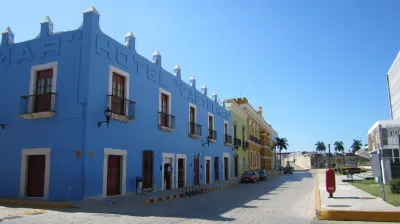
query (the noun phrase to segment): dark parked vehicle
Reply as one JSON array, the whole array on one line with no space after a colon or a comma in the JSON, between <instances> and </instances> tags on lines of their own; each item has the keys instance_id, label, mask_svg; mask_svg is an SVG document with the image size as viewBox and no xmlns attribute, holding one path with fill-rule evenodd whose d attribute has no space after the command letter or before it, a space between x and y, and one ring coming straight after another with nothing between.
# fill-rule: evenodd
<instances>
[{"instance_id":1,"label":"dark parked vehicle","mask_svg":"<svg viewBox=\"0 0 400 224\"><path fill-rule=\"evenodd\" d=\"M286 174L293 174L293 168L291 167L284 167L283 169L283 173Z\"/></svg>"},{"instance_id":2,"label":"dark parked vehicle","mask_svg":"<svg viewBox=\"0 0 400 224\"><path fill-rule=\"evenodd\" d=\"M251 182L255 183L259 182L260 178L259 174L255 171L246 171L242 174L241 178L240 183L244 183Z\"/></svg>"},{"instance_id":3,"label":"dark parked vehicle","mask_svg":"<svg viewBox=\"0 0 400 224\"><path fill-rule=\"evenodd\" d=\"M267 171L265 170L257 170L255 171L259 174L260 180L267 180Z\"/></svg>"}]
</instances>

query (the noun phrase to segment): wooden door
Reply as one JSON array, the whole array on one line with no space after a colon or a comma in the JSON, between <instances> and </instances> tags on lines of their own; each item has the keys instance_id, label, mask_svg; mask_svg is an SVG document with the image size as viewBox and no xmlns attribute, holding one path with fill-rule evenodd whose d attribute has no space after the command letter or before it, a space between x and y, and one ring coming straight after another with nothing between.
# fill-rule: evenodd
<instances>
[{"instance_id":1,"label":"wooden door","mask_svg":"<svg viewBox=\"0 0 400 224\"><path fill-rule=\"evenodd\" d=\"M198 156L195 156L194 159L194 185L198 185L200 184L199 181L199 160Z\"/></svg>"},{"instance_id":2,"label":"wooden door","mask_svg":"<svg viewBox=\"0 0 400 224\"><path fill-rule=\"evenodd\" d=\"M109 155L108 158L108 163L107 182L107 196L119 195L120 193L121 179L121 156L115 155Z\"/></svg>"},{"instance_id":3,"label":"wooden door","mask_svg":"<svg viewBox=\"0 0 400 224\"><path fill-rule=\"evenodd\" d=\"M206 183L210 183L210 171L211 165L210 164L210 160L207 160L206 163Z\"/></svg>"},{"instance_id":4,"label":"wooden door","mask_svg":"<svg viewBox=\"0 0 400 224\"><path fill-rule=\"evenodd\" d=\"M36 86L34 102L34 112L40 112L51 111L52 97L52 87L53 69L46 69L48 70L39 71L37 72L36 81Z\"/></svg>"},{"instance_id":5,"label":"wooden door","mask_svg":"<svg viewBox=\"0 0 400 224\"><path fill-rule=\"evenodd\" d=\"M169 96L165 94L161 93L161 125L165 127L169 127L169 119L168 115L169 111Z\"/></svg>"},{"instance_id":6,"label":"wooden door","mask_svg":"<svg viewBox=\"0 0 400 224\"><path fill-rule=\"evenodd\" d=\"M225 180L228 180L229 178L229 167L228 158L224 157L224 174Z\"/></svg>"},{"instance_id":7,"label":"wooden door","mask_svg":"<svg viewBox=\"0 0 400 224\"><path fill-rule=\"evenodd\" d=\"M215 181L218 181L219 179L219 157L214 157L214 173Z\"/></svg>"},{"instance_id":8,"label":"wooden door","mask_svg":"<svg viewBox=\"0 0 400 224\"><path fill-rule=\"evenodd\" d=\"M120 115L125 115L125 89L125 78L122 76L115 73L113 73L112 90L112 97L111 108L113 112L114 113Z\"/></svg>"},{"instance_id":9,"label":"wooden door","mask_svg":"<svg viewBox=\"0 0 400 224\"><path fill-rule=\"evenodd\" d=\"M197 134L199 133L196 133L195 120L195 109L194 107L190 107L190 134Z\"/></svg>"},{"instance_id":10,"label":"wooden door","mask_svg":"<svg viewBox=\"0 0 400 224\"><path fill-rule=\"evenodd\" d=\"M153 151L145 150L147 151L143 151L142 160L142 188L145 189L152 188L153 186L153 177L154 157L154 153Z\"/></svg>"},{"instance_id":11,"label":"wooden door","mask_svg":"<svg viewBox=\"0 0 400 224\"><path fill-rule=\"evenodd\" d=\"M183 188L185 185L185 172L184 161L186 160L182 159L178 159L178 188Z\"/></svg>"},{"instance_id":12,"label":"wooden door","mask_svg":"<svg viewBox=\"0 0 400 224\"><path fill-rule=\"evenodd\" d=\"M27 168L28 166L27 183L26 196L29 197L43 197L44 195L45 170L45 155L30 155L32 156L28 156L28 163Z\"/></svg>"},{"instance_id":13,"label":"wooden door","mask_svg":"<svg viewBox=\"0 0 400 224\"><path fill-rule=\"evenodd\" d=\"M235 173L235 177L238 177L238 165L239 167L238 160L238 155L235 155L234 159L235 169L234 167L235 171L234 170Z\"/></svg>"}]
</instances>

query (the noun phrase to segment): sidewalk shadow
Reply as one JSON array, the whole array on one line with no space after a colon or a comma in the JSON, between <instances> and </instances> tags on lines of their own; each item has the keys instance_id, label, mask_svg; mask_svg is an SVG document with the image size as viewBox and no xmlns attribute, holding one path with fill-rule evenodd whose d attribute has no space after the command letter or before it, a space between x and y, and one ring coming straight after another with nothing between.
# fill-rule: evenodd
<instances>
[{"instance_id":1,"label":"sidewalk shadow","mask_svg":"<svg viewBox=\"0 0 400 224\"><path fill-rule=\"evenodd\" d=\"M83 208L75 209L52 209L46 208L46 210L62 212L67 214L79 212L82 213L93 213L97 216L112 217L129 216L148 217L146 216L161 217L193 218L210 221L233 221L236 219L224 217L224 214L235 209L253 209L257 208L257 201L268 201L268 195L275 195L290 188L290 186L281 186L285 184L298 184L305 179L313 178L313 174L307 171L302 171L289 175L272 175L265 181L254 184L242 184L236 183L226 189L220 189L201 195L170 200L144 206L126 203L124 204L104 205L99 202L97 206L87 206ZM303 218L299 216L295 220L300 220Z\"/></svg>"}]
</instances>

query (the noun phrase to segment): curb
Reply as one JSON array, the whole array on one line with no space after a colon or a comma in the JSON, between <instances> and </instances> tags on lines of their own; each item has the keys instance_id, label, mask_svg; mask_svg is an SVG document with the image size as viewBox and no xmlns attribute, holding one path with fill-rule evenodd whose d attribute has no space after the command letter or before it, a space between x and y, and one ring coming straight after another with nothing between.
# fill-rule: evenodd
<instances>
[{"instance_id":1,"label":"curb","mask_svg":"<svg viewBox=\"0 0 400 224\"><path fill-rule=\"evenodd\" d=\"M387 222L400 222L400 212L394 211L364 211L356 210L352 211L344 210L330 210L322 209L321 206L320 194L319 185L319 174L317 173L316 181L315 196L315 201L316 219L323 220L349 221L364 221Z\"/></svg>"},{"instance_id":2,"label":"curb","mask_svg":"<svg viewBox=\"0 0 400 224\"><path fill-rule=\"evenodd\" d=\"M52 208L80 208L78 207L65 202L59 202L39 201L34 201L20 200L0 199L0 204L3 205L13 205L20 206L33 207Z\"/></svg>"},{"instance_id":3,"label":"curb","mask_svg":"<svg viewBox=\"0 0 400 224\"><path fill-rule=\"evenodd\" d=\"M24 212L10 213L0 214L0 217L3 217L3 219L24 215L29 215L33 214L44 213L48 211L43 209L39 209L37 210L26 211ZM1 218L0 221L1 223Z\"/></svg>"},{"instance_id":4,"label":"curb","mask_svg":"<svg viewBox=\"0 0 400 224\"><path fill-rule=\"evenodd\" d=\"M174 194L176 195L172 195L155 198L151 199L145 200L139 204L143 205L146 205L154 203L158 203L159 202L168 200L181 198L187 196L187 194ZM202 190L204 191L213 191L219 189L226 188L232 185L234 183L229 183L231 184L227 184L215 187L210 188L206 188Z\"/></svg>"}]
</instances>

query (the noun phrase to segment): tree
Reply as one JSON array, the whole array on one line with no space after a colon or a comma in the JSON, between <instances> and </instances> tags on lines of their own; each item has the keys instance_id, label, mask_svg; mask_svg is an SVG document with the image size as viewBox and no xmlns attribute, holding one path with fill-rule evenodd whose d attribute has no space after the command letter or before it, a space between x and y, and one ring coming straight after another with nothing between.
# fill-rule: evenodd
<instances>
[{"instance_id":1,"label":"tree","mask_svg":"<svg viewBox=\"0 0 400 224\"><path fill-rule=\"evenodd\" d=\"M315 143L316 149L316 151L320 152L324 152L326 151L326 147L324 143L324 142L317 141L317 143Z\"/></svg>"},{"instance_id":2,"label":"tree","mask_svg":"<svg viewBox=\"0 0 400 224\"><path fill-rule=\"evenodd\" d=\"M281 138L277 137L276 140L276 142L275 147L279 150L280 154L280 162L282 165L282 156L281 152L283 149L287 150L287 148L289 145L286 138ZM280 170L281 172L281 168L280 166Z\"/></svg>"},{"instance_id":3,"label":"tree","mask_svg":"<svg viewBox=\"0 0 400 224\"><path fill-rule=\"evenodd\" d=\"M344 155L345 149L343 145L344 145L343 141L335 141L334 146L335 146L334 149L336 152L340 152L343 153L343 161L345 165L345 159Z\"/></svg>"},{"instance_id":4,"label":"tree","mask_svg":"<svg viewBox=\"0 0 400 224\"><path fill-rule=\"evenodd\" d=\"M362 141L360 140L353 139L353 144L351 146L352 152L354 153L360 149L362 148Z\"/></svg>"}]
</instances>

